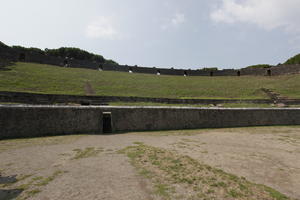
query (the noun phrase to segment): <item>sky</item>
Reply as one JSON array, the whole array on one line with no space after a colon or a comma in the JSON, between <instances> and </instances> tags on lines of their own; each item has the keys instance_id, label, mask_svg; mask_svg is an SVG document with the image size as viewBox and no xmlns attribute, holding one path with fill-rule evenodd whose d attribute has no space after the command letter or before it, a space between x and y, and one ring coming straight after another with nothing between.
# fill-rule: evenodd
<instances>
[{"instance_id":1,"label":"sky","mask_svg":"<svg viewBox=\"0 0 300 200\"><path fill-rule=\"evenodd\" d=\"M290 57L300 53L300 0L0 0L0 40L8 45L19 45L27 47L49 48L70 47L77 47L103 56L108 59L112 59L122 64L152 67L195 69L206 67L216 67L223 69L240 68L255 64L269 64L276 65L284 62Z\"/></svg>"}]
</instances>

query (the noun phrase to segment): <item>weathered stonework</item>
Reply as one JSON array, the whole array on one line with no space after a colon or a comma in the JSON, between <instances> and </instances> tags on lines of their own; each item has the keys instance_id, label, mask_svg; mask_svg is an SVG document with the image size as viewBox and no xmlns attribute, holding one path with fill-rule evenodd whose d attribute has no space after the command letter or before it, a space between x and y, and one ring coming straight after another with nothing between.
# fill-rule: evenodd
<instances>
[{"instance_id":1,"label":"weathered stonework","mask_svg":"<svg viewBox=\"0 0 300 200\"><path fill-rule=\"evenodd\" d=\"M103 134L103 129L107 130L111 129L113 133L132 131L168 130L185 129L212 128L235 127L260 126L289 125L300 125L300 109L294 108L269 109L247 108L226 109L224 108L201 108L179 107L123 107L101 106L73 107L61 106L0 106L0 139L24 137L33 137L51 135L82 134ZM104 127L103 118L103 114L110 115L111 122L105 122L106 125L111 123L111 127Z\"/></svg>"},{"instance_id":2,"label":"weathered stonework","mask_svg":"<svg viewBox=\"0 0 300 200\"><path fill-rule=\"evenodd\" d=\"M292 65L283 65L273 66L269 68L259 68L235 69L227 69L210 71L208 70L194 70L166 68L144 67L133 66L112 64L107 64L99 63L87 60L79 60L71 58L63 58L44 55L34 52L35 53L22 52L22 50L15 50L8 48L0 47L0 67L1 65L1 60L10 61L16 62L17 61L47 64L65 67L79 68L83 68L96 70L111 71L138 73L150 74L157 75L159 72L159 75L166 75L189 76L233 76L254 75L258 75L262 76L291 74L300 73L300 64Z\"/></svg>"}]
</instances>

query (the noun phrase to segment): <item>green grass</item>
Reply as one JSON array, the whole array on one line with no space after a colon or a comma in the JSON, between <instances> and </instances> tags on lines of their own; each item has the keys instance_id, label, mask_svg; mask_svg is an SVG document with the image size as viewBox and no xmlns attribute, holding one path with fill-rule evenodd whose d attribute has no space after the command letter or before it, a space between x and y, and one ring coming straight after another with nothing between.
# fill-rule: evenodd
<instances>
[{"instance_id":1,"label":"green grass","mask_svg":"<svg viewBox=\"0 0 300 200\"><path fill-rule=\"evenodd\" d=\"M76 152L73 158L71 159L75 160L78 159L91 157L96 156L101 152L103 151L103 148L99 148L97 149L93 147L87 147L84 149L75 149L72 151Z\"/></svg>"},{"instance_id":2,"label":"green grass","mask_svg":"<svg viewBox=\"0 0 300 200\"><path fill-rule=\"evenodd\" d=\"M184 199L223 199L227 200L235 199L239 200L254 199L277 200L288 200L289 198L283 194L267 186L250 182L246 178L227 173L220 169L215 168L202 163L187 156L180 155L164 149L149 146L142 144L130 146L120 151L120 152L125 154L131 159L131 163L136 167L138 171L142 171L147 172L146 175L139 173L150 180L153 186L153 193L160 196L164 199L181 199L182 195L186 195Z\"/></svg>"},{"instance_id":3,"label":"green grass","mask_svg":"<svg viewBox=\"0 0 300 200\"><path fill-rule=\"evenodd\" d=\"M61 174L66 173L66 172L58 170L56 171L50 176L45 178L41 178L39 177L34 180L42 180L40 181L34 185L39 186L44 186L48 184L52 181L58 176Z\"/></svg>"},{"instance_id":4,"label":"green grass","mask_svg":"<svg viewBox=\"0 0 300 200\"><path fill-rule=\"evenodd\" d=\"M159 76L147 74L132 74L121 72L114 72L90 70L85 69L67 68L46 65L27 63L16 63L15 65L6 67L6 70L0 70L0 91L14 91L43 93L85 95L84 87L87 82L90 84L97 95L128 96L151 97L180 98L197 98L218 99L222 98L229 99L264 99L268 98L260 89L261 87L270 89L284 96L292 98L300 98L300 75L292 75L268 77L263 76L217 77L194 77L172 76Z\"/></svg>"}]
</instances>

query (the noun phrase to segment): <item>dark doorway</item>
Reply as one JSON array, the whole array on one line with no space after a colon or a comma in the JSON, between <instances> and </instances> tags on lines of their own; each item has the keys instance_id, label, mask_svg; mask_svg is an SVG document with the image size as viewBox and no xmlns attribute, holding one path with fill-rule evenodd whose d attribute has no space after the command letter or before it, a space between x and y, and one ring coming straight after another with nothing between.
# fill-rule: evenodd
<instances>
[{"instance_id":1,"label":"dark doorway","mask_svg":"<svg viewBox=\"0 0 300 200\"><path fill-rule=\"evenodd\" d=\"M111 112L104 112L103 115L103 133L112 133L112 121Z\"/></svg>"},{"instance_id":2,"label":"dark doorway","mask_svg":"<svg viewBox=\"0 0 300 200\"><path fill-rule=\"evenodd\" d=\"M237 73L237 76L240 76L241 74L241 72L239 70Z\"/></svg>"},{"instance_id":3,"label":"dark doorway","mask_svg":"<svg viewBox=\"0 0 300 200\"><path fill-rule=\"evenodd\" d=\"M267 70L267 75L270 76L271 76L271 70Z\"/></svg>"},{"instance_id":4,"label":"dark doorway","mask_svg":"<svg viewBox=\"0 0 300 200\"><path fill-rule=\"evenodd\" d=\"M20 53L19 56L19 61L25 61L25 59L26 57L24 53Z\"/></svg>"},{"instance_id":5,"label":"dark doorway","mask_svg":"<svg viewBox=\"0 0 300 200\"><path fill-rule=\"evenodd\" d=\"M68 60L66 58L63 63L66 68L68 65Z\"/></svg>"},{"instance_id":6,"label":"dark doorway","mask_svg":"<svg viewBox=\"0 0 300 200\"><path fill-rule=\"evenodd\" d=\"M103 65L101 63L99 66L99 71L103 71Z\"/></svg>"},{"instance_id":7,"label":"dark doorway","mask_svg":"<svg viewBox=\"0 0 300 200\"><path fill-rule=\"evenodd\" d=\"M213 76L214 75L212 71L210 72L210 76Z\"/></svg>"}]
</instances>

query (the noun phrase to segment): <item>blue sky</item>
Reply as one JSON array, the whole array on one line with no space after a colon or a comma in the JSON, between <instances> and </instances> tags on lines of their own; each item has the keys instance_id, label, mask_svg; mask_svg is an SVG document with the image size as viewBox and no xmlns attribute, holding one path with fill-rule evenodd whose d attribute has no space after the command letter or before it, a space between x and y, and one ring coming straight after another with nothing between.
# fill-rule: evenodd
<instances>
[{"instance_id":1,"label":"blue sky","mask_svg":"<svg viewBox=\"0 0 300 200\"><path fill-rule=\"evenodd\" d=\"M151 0L1 0L0 5L0 22L1 26L0 41L10 45L20 45L28 47L51 48L57 48L62 46L77 47L99 54L123 64L153 67L168 67L197 69L204 67L233 68L238 68L261 63L277 64L300 52L300 19L299 14L300 0Z\"/></svg>"}]
</instances>

